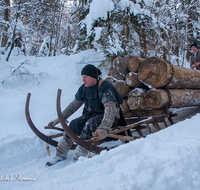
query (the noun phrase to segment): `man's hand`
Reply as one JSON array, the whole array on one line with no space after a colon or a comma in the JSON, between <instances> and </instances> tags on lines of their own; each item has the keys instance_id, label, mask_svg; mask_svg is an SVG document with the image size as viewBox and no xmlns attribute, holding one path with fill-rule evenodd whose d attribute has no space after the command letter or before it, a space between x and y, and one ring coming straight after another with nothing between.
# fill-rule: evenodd
<instances>
[{"instance_id":1,"label":"man's hand","mask_svg":"<svg viewBox=\"0 0 200 190\"><path fill-rule=\"evenodd\" d=\"M58 118L54 120L49 123L48 126L55 127L55 125L56 125L60 122Z\"/></svg>"},{"instance_id":2,"label":"man's hand","mask_svg":"<svg viewBox=\"0 0 200 190\"><path fill-rule=\"evenodd\" d=\"M200 65L200 62L195 62L192 66L192 67L196 67Z\"/></svg>"},{"instance_id":3,"label":"man's hand","mask_svg":"<svg viewBox=\"0 0 200 190\"><path fill-rule=\"evenodd\" d=\"M109 134L107 130L102 128L98 128L93 134L92 132L93 137L94 137L98 139L103 139L107 137L108 134L109 136Z\"/></svg>"}]
</instances>

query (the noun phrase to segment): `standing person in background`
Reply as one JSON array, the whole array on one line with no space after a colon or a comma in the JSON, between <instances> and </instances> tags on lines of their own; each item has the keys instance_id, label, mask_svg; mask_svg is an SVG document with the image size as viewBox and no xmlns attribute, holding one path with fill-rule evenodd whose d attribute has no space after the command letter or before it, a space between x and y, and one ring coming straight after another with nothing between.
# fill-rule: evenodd
<instances>
[{"instance_id":1,"label":"standing person in background","mask_svg":"<svg viewBox=\"0 0 200 190\"><path fill-rule=\"evenodd\" d=\"M198 50L198 46L196 42L195 41L192 45L191 43L190 49L191 47L191 50L193 53L190 58L190 68L193 69L200 70L200 51Z\"/></svg>"}]
</instances>

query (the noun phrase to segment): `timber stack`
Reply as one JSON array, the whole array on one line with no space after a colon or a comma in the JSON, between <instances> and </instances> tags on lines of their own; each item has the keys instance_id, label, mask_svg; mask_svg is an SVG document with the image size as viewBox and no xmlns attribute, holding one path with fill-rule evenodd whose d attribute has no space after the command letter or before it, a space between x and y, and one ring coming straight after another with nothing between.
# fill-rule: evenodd
<instances>
[{"instance_id":1,"label":"timber stack","mask_svg":"<svg viewBox=\"0 0 200 190\"><path fill-rule=\"evenodd\" d=\"M138 117L154 115L160 114L164 108L176 108L196 106L200 106L200 72L193 70L177 66L158 57L153 57L145 59L137 56L128 55L127 57L117 57L113 62L111 66L106 80L110 81L116 88L123 98L123 103L121 107L125 117L131 117L135 116Z\"/></svg>"}]
</instances>

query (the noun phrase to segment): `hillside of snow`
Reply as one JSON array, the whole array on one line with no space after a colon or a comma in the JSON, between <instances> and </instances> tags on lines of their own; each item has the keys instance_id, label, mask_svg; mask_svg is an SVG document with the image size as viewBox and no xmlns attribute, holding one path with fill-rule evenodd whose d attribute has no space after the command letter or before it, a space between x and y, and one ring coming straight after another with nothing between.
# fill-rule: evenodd
<instances>
[{"instance_id":1,"label":"hillside of snow","mask_svg":"<svg viewBox=\"0 0 200 190\"><path fill-rule=\"evenodd\" d=\"M45 134L52 133L43 127L57 117L56 108L56 98L58 89L62 89L61 100L61 106L63 110L74 98L74 95L82 82L80 73L82 68L89 63L99 66L105 58L102 53L90 50L70 56L44 57L25 57L21 55L17 55L13 52L8 62L5 61L7 55L1 55L0 60L0 146L0 189L5 190L10 189L15 190L37 190L52 189L61 190L65 189L70 190L200 190L200 116L199 114L153 134L149 135L145 138L136 140L113 149L109 151L104 151L99 155L95 155L91 158L85 158L81 157L75 164L72 161L73 150L70 151L67 160L49 168L45 167L45 163L51 159L55 153L55 147L50 146L51 152L51 158L46 153L46 144L33 133L26 122L25 113L25 105L27 93L31 93L30 106L30 115L35 125ZM81 115L82 109L79 109L68 121ZM109 66L103 69L102 79L106 77Z\"/></svg>"}]
</instances>

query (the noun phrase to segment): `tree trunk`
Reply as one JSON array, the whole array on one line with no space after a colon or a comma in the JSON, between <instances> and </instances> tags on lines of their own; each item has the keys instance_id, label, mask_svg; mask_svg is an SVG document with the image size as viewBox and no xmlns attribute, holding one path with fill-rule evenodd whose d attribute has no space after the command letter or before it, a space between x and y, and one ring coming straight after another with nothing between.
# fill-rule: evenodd
<instances>
[{"instance_id":1,"label":"tree trunk","mask_svg":"<svg viewBox=\"0 0 200 190\"><path fill-rule=\"evenodd\" d=\"M56 19L58 19L58 23L55 31L55 43L53 52L53 56L56 56L58 45L59 40L60 36L60 32L62 17L62 12L58 15L61 15Z\"/></svg>"},{"instance_id":2,"label":"tree trunk","mask_svg":"<svg viewBox=\"0 0 200 190\"><path fill-rule=\"evenodd\" d=\"M52 54L52 45L53 33L53 29L52 29L50 37L49 45L49 49L48 56L50 57ZM53 27L52 26L52 28L53 28Z\"/></svg>"},{"instance_id":3,"label":"tree trunk","mask_svg":"<svg viewBox=\"0 0 200 190\"><path fill-rule=\"evenodd\" d=\"M10 44L10 49L6 59L6 61L8 61L12 51L14 47L14 44L17 39L16 37L15 39L16 33L15 35L16 29L16 24L15 25L13 31L13 35L11 45ZM18 18L18 14L17 13L16 19L16 23L17 23Z\"/></svg>"},{"instance_id":4,"label":"tree trunk","mask_svg":"<svg viewBox=\"0 0 200 190\"><path fill-rule=\"evenodd\" d=\"M17 10L15 14L15 23L12 35L12 40L9 52L7 56L6 61L8 61L12 51L14 47L14 44L17 39L18 38L21 36L16 36L16 29L17 23L19 16L20 4L18 4Z\"/></svg>"},{"instance_id":5,"label":"tree trunk","mask_svg":"<svg viewBox=\"0 0 200 190\"><path fill-rule=\"evenodd\" d=\"M6 24L4 24L3 29L3 33L1 43L1 47L6 47L8 40L7 32L8 30L8 25ZM8 8L4 9L4 21L8 22L9 20L9 14L10 16L9 12L10 12ZM8 7L10 6L10 0L5 0L4 3L5 1L5 6Z\"/></svg>"},{"instance_id":6,"label":"tree trunk","mask_svg":"<svg viewBox=\"0 0 200 190\"><path fill-rule=\"evenodd\" d=\"M147 54L147 46L146 37L146 33L147 33L145 29L145 23L144 25L145 21L143 19L142 22L142 36L143 44L142 48L143 46L143 50L146 58Z\"/></svg>"},{"instance_id":7,"label":"tree trunk","mask_svg":"<svg viewBox=\"0 0 200 190\"><path fill-rule=\"evenodd\" d=\"M181 67L172 64L164 60L157 57L151 57L142 62L138 72L138 77L143 83L151 86L154 88L161 88L163 87L181 89L179 88L196 89L200 88L200 72Z\"/></svg>"}]
</instances>

